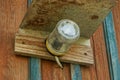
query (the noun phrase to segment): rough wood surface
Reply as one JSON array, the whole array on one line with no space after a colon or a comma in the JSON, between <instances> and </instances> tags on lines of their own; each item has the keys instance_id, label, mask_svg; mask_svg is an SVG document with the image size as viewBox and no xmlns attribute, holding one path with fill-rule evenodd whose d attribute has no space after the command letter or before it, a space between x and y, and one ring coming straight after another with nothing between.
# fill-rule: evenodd
<instances>
[{"instance_id":1,"label":"rough wood surface","mask_svg":"<svg viewBox=\"0 0 120 80\"><path fill-rule=\"evenodd\" d=\"M81 36L84 37L90 38L95 31L98 27L99 25L104 19L110 11L114 4L115 3L109 0L104 0L98 1L92 0L86 1L88 0L34 0L30 8L29 8L27 13L20 27L22 28L20 29L29 29L38 31L42 31L51 32L53 30L59 20L60 21L62 19L70 19L76 22L79 26L81 30Z\"/></svg>"},{"instance_id":2,"label":"rough wood surface","mask_svg":"<svg viewBox=\"0 0 120 80\"><path fill-rule=\"evenodd\" d=\"M99 26L98 30L95 32L91 39L91 44L93 49L94 59L95 62L93 63L95 64L88 67L84 66L80 66L81 68L82 76L82 80L110 80L109 70L107 57L106 53L107 55L106 50L105 46L106 48L104 41L104 36L102 26Z\"/></svg>"},{"instance_id":3,"label":"rough wood surface","mask_svg":"<svg viewBox=\"0 0 120 80\"><path fill-rule=\"evenodd\" d=\"M42 61L42 79L45 80L71 80L71 79L70 75L71 77L70 73L70 69L69 64L63 64L64 68L62 70L56 63L56 62L49 61L43 60Z\"/></svg>"},{"instance_id":4,"label":"rough wood surface","mask_svg":"<svg viewBox=\"0 0 120 80\"><path fill-rule=\"evenodd\" d=\"M26 0L0 0L0 80L27 80L28 78L28 58L21 57L19 56L15 56L14 53L14 44L15 34L17 31L24 15L26 11L26 4L27 6Z\"/></svg>"},{"instance_id":5,"label":"rough wood surface","mask_svg":"<svg viewBox=\"0 0 120 80\"><path fill-rule=\"evenodd\" d=\"M108 60L107 59L107 55L105 43L103 30L102 25L98 28L98 29L93 36L92 40L93 38L93 47L94 51L95 63L96 69L97 79L100 80L110 80L109 69Z\"/></svg>"},{"instance_id":6,"label":"rough wood surface","mask_svg":"<svg viewBox=\"0 0 120 80\"><path fill-rule=\"evenodd\" d=\"M31 56L39 57L43 59L55 60L54 57L55 56L53 56L48 52L46 48L45 41L46 37L37 37L33 36L35 37L23 35L17 34L16 37L15 44L15 48L16 54L20 55ZM72 63L85 64L88 65L86 64L91 64L95 63L93 61L93 56L91 47L87 46L80 46L76 44L74 44L70 49L67 54L61 57L60 58L61 61L63 62Z\"/></svg>"}]
</instances>

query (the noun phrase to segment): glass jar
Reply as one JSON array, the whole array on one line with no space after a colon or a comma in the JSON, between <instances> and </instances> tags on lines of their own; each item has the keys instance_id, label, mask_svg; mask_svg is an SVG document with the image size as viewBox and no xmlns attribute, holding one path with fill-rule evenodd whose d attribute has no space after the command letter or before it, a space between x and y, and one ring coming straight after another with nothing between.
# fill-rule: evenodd
<instances>
[{"instance_id":1,"label":"glass jar","mask_svg":"<svg viewBox=\"0 0 120 80\"><path fill-rule=\"evenodd\" d=\"M80 35L80 29L78 25L74 22L70 20L66 19L62 19L64 20L59 21L56 26L52 33L49 35L46 41L46 45L48 50L50 51L48 52L52 52L50 53L57 56L61 56L65 54L69 49L71 45L72 44L79 39Z\"/></svg>"}]
</instances>

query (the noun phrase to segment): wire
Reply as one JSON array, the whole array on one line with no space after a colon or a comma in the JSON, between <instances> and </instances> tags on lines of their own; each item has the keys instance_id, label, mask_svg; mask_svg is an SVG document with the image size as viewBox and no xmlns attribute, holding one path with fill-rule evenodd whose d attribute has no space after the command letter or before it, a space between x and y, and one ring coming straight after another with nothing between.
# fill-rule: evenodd
<instances>
[{"instance_id":1,"label":"wire","mask_svg":"<svg viewBox=\"0 0 120 80\"><path fill-rule=\"evenodd\" d=\"M58 57L59 56L55 56L55 59L58 65L63 69L63 67Z\"/></svg>"}]
</instances>

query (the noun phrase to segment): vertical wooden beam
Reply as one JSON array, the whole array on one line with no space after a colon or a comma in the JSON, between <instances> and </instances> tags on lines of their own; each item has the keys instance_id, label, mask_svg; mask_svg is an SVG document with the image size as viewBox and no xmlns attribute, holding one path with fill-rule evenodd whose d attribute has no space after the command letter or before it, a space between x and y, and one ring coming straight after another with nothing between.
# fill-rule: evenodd
<instances>
[{"instance_id":1,"label":"vertical wooden beam","mask_svg":"<svg viewBox=\"0 0 120 80\"><path fill-rule=\"evenodd\" d=\"M27 0L27 4L28 2L27 6L29 7L30 3L31 5L32 0Z\"/></svg>"},{"instance_id":2,"label":"vertical wooden beam","mask_svg":"<svg viewBox=\"0 0 120 80\"><path fill-rule=\"evenodd\" d=\"M120 73L120 65L118 57L118 51L116 41L115 33L114 29L114 25L113 21L112 12L110 12L108 16L106 18L104 22L104 32L106 44L107 50L108 55L109 67L111 78L111 80L120 80L120 75L119 77Z\"/></svg>"},{"instance_id":3,"label":"vertical wooden beam","mask_svg":"<svg viewBox=\"0 0 120 80\"><path fill-rule=\"evenodd\" d=\"M15 36L14 36L17 31L22 18L23 18L24 15L26 11L26 0L0 0L0 80L27 80L28 78L28 58L23 57L14 55L14 42Z\"/></svg>"},{"instance_id":4,"label":"vertical wooden beam","mask_svg":"<svg viewBox=\"0 0 120 80\"><path fill-rule=\"evenodd\" d=\"M82 80L82 76L80 66L78 64L74 65L76 64L71 64L71 79L74 80Z\"/></svg>"},{"instance_id":5,"label":"vertical wooden beam","mask_svg":"<svg viewBox=\"0 0 120 80\"><path fill-rule=\"evenodd\" d=\"M41 69L40 71L41 67L41 60L40 59L31 57L29 60L29 80L42 80L41 75ZM28 0L28 6L31 4L32 0Z\"/></svg>"},{"instance_id":6,"label":"vertical wooden beam","mask_svg":"<svg viewBox=\"0 0 120 80\"><path fill-rule=\"evenodd\" d=\"M119 0L117 4L114 8L113 11L113 15L115 27L116 36L118 48L118 51L119 55L118 53L119 57L119 62L120 60L120 2Z\"/></svg>"},{"instance_id":7,"label":"vertical wooden beam","mask_svg":"<svg viewBox=\"0 0 120 80\"><path fill-rule=\"evenodd\" d=\"M41 73L40 67L41 69L40 59L32 58L30 58L29 63L30 61L29 66L29 80L41 80L41 74L40 71Z\"/></svg>"},{"instance_id":8,"label":"vertical wooden beam","mask_svg":"<svg viewBox=\"0 0 120 80\"><path fill-rule=\"evenodd\" d=\"M96 70L97 80L110 80L109 71L109 67L107 57L106 47L104 39L103 27L101 24L98 29L94 34L92 38L93 40L93 49L94 53L95 65L96 69L95 67Z\"/></svg>"}]
</instances>

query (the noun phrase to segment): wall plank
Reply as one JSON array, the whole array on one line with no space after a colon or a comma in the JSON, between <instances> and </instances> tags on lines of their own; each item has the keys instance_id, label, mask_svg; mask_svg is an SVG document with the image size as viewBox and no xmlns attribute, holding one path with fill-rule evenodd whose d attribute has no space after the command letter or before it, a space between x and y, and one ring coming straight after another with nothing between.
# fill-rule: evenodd
<instances>
[{"instance_id":1,"label":"wall plank","mask_svg":"<svg viewBox=\"0 0 120 80\"><path fill-rule=\"evenodd\" d=\"M76 64L72 64L70 65L71 69L71 79L74 80L82 80L82 76L81 69L80 65Z\"/></svg>"},{"instance_id":2,"label":"wall plank","mask_svg":"<svg viewBox=\"0 0 120 80\"><path fill-rule=\"evenodd\" d=\"M120 0L114 8L113 11L113 16L115 28L116 35L117 43L118 51L119 55L118 53L119 57L119 62L120 60Z\"/></svg>"},{"instance_id":3,"label":"wall plank","mask_svg":"<svg viewBox=\"0 0 120 80\"><path fill-rule=\"evenodd\" d=\"M29 61L29 80L42 80L41 73L41 60L36 58L30 58Z\"/></svg>"},{"instance_id":4,"label":"wall plank","mask_svg":"<svg viewBox=\"0 0 120 80\"><path fill-rule=\"evenodd\" d=\"M26 11L26 7L27 3L26 0L1 0L0 3L0 80L27 80L28 78L28 59L23 57L17 56L14 55L14 42L15 34L17 31L23 17Z\"/></svg>"},{"instance_id":5,"label":"wall plank","mask_svg":"<svg viewBox=\"0 0 120 80\"><path fill-rule=\"evenodd\" d=\"M60 68L56 63L56 62L49 61L43 60L42 61L42 79L45 80L71 80L70 75L70 67L69 66L71 65L67 64L62 63L64 67L63 69Z\"/></svg>"},{"instance_id":6,"label":"wall plank","mask_svg":"<svg viewBox=\"0 0 120 80\"><path fill-rule=\"evenodd\" d=\"M95 59L96 70L97 78L99 80L110 80L108 64L107 56L105 42L104 41L104 37L102 25L98 28L98 29L93 36L93 44L94 48L93 46L94 52L95 57L94 55Z\"/></svg>"},{"instance_id":7,"label":"wall plank","mask_svg":"<svg viewBox=\"0 0 120 80\"><path fill-rule=\"evenodd\" d=\"M118 48L117 47L115 33L114 29L114 25L112 13L111 11L110 13L106 18L104 22L104 32L106 44L107 49L108 57L109 64L110 76L112 80L120 80L120 75L119 77L120 71L119 73L120 67L118 56Z\"/></svg>"}]
</instances>

